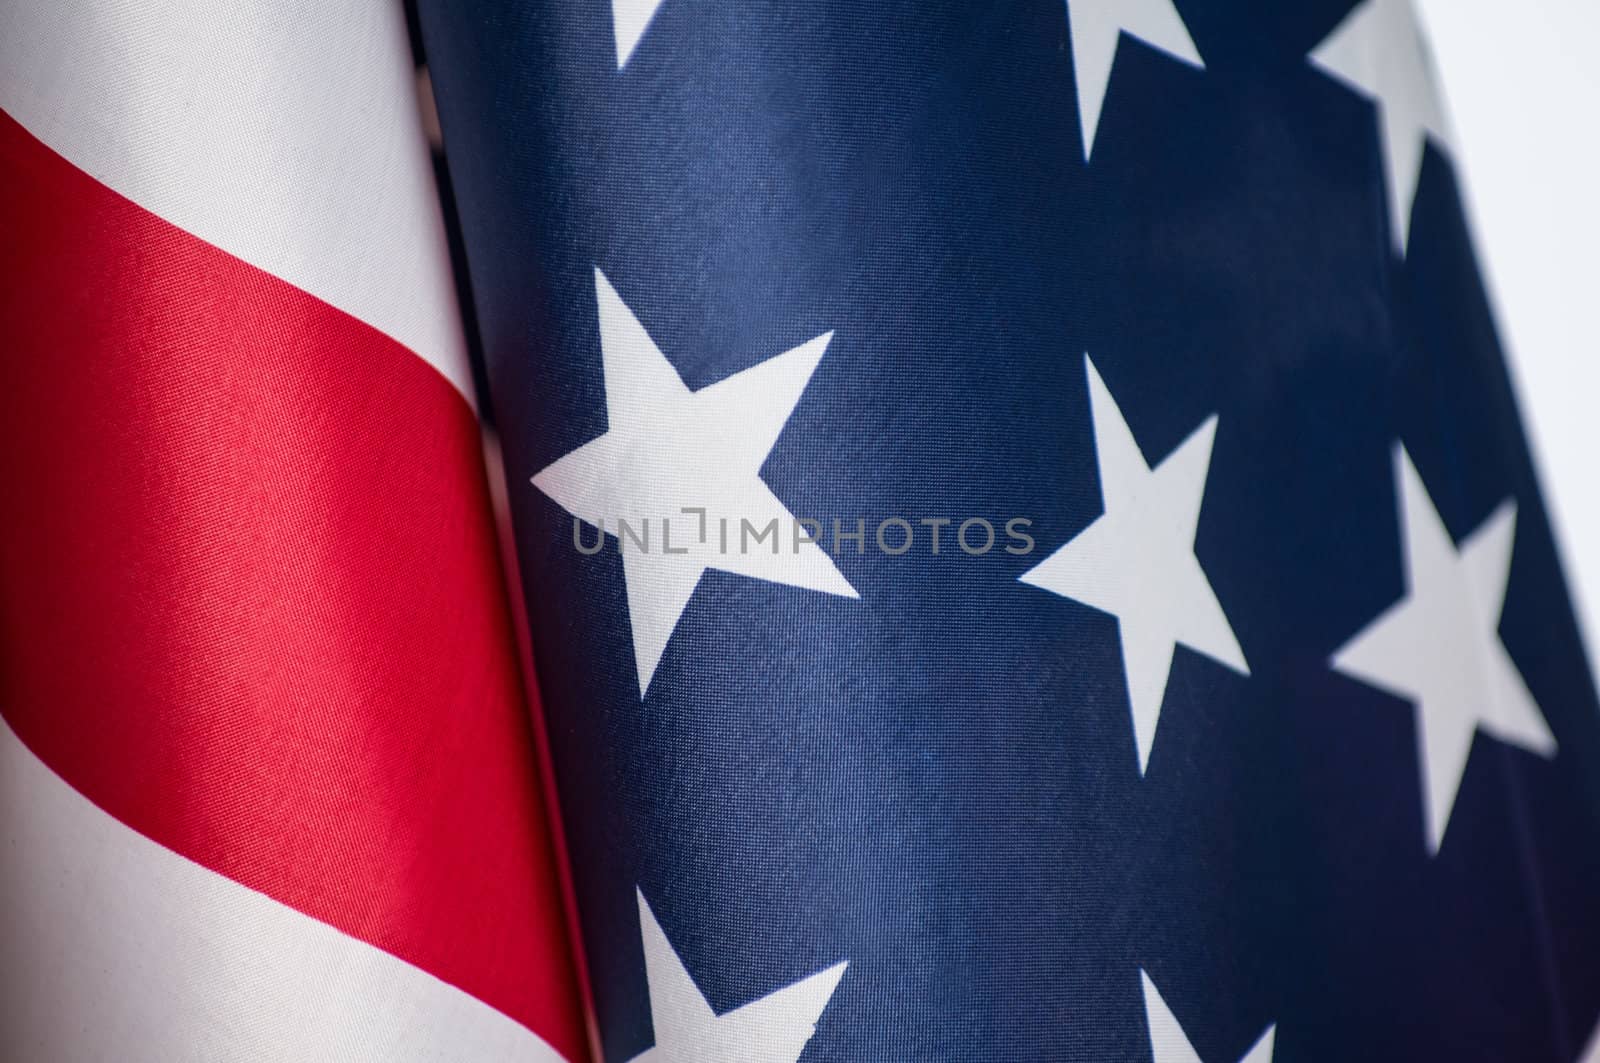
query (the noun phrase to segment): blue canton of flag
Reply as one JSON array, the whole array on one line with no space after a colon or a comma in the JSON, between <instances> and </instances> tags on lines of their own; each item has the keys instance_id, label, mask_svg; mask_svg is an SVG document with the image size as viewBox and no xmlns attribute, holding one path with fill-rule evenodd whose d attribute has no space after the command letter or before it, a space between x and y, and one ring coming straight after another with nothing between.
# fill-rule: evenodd
<instances>
[{"instance_id":1,"label":"blue canton of flag","mask_svg":"<svg viewBox=\"0 0 1600 1063\"><path fill-rule=\"evenodd\" d=\"M603 1058L666 1061L1578 1060L1600 1010L1600 715L1462 214L1448 128L1408 0L1010 0L998 3L500 0L420 4L496 415L504 436L531 631Z\"/></svg>"}]
</instances>

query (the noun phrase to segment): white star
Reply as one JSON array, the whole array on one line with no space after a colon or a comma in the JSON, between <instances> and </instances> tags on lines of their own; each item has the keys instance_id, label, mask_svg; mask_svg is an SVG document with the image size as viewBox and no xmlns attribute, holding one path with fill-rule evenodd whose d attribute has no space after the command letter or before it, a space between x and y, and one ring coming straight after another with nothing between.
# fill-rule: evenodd
<instances>
[{"instance_id":1,"label":"white star","mask_svg":"<svg viewBox=\"0 0 1600 1063\"><path fill-rule=\"evenodd\" d=\"M1449 129L1432 74L1430 58L1411 0L1365 0L1311 53L1310 60L1323 71L1374 102L1381 128L1380 149L1384 164L1393 242L1402 258L1407 251L1412 210L1420 178L1426 140L1430 138L1442 150L1450 147Z\"/></svg>"},{"instance_id":2,"label":"white star","mask_svg":"<svg viewBox=\"0 0 1600 1063\"><path fill-rule=\"evenodd\" d=\"M638 899L655 1046L634 1058L632 1063L796 1063L848 965L845 961L717 1017L661 928L641 891Z\"/></svg>"},{"instance_id":3,"label":"white star","mask_svg":"<svg viewBox=\"0 0 1600 1063\"><path fill-rule=\"evenodd\" d=\"M1121 35L1125 33L1198 68L1204 65L1183 21L1170 0L1066 0L1085 160L1089 160Z\"/></svg>"},{"instance_id":4,"label":"white star","mask_svg":"<svg viewBox=\"0 0 1600 1063\"><path fill-rule=\"evenodd\" d=\"M671 636L704 572L709 568L852 598L857 594L818 545L796 541L794 517L758 475L830 340L830 333L692 393L600 271L594 271L608 416L608 432L544 468L531 482L576 518L619 538L641 698L647 690ZM621 536L618 520L626 521L634 535ZM775 536L757 539L775 521ZM634 539L645 528L644 548ZM703 517L683 510L703 508Z\"/></svg>"},{"instance_id":5,"label":"white star","mask_svg":"<svg viewBox=\"0 0 1600 1063\"><path fill-rule=\"evenodd\" d=\"M1152 1047L1153 1063L1201 1063L1200 1058L1148 975L1141 970L1141 976L1148 1030ZM1275 1029L1275 1025L1269 1027L1241 1059L1239 1063L1270 1063L1274 1053Z\"/></svg>"},{"instance_id":6,"label":"white star","mask_svg":"<svg viewBox=\"0 0 1600 1063\"><path fill-rule=\"evenodd\" d=\"M1516 508L1508 498L1462 543L1458 552L1405 449L1397 443L1394 458L1407 593L1333 655L1333 668L1414 703L1418 730L1428 851L1438 853L1477 729L1548 758L1556 753L1557 743L1499 637L1498 628L1512 557Z\"/></svg>"},{"instance_id":7,"label":"white star","mask_svg":"<svg viewBox=\"0 0 1600 1063\"><path fill-rule=\"evenodd\" d=\"M1217 416L1209 418L1152 471L1116 404L1087 354L1085 359L1105 513L1081 533L1020 578L1025 582L1117 616L1141 775L1149 760L1176 643L1181 643L1247 676L1249 668L1227 619L1192 549L1208 472Z\"/></svg>"},{"instance_id":8,"label":"white star","mask_svg":"<svg viewBox=\"0 0 1600 1063\"><path fill-rule=\"evenodd\" d=\"M1600 1024L1597 1024L1583 1052L1579 1058L1578 1063L1600 1063Z\"/></svg>"},{"instance_id":9,"label":"white star","mask_svg":"<svg viewBox=\"0 0 1600 1063\"><path fill-rule=\"evenodd\" d=\"M648 27L650 22L663 0L612 0L614 30L618 70L623 68Z\"/></svg>"}]
</instances>

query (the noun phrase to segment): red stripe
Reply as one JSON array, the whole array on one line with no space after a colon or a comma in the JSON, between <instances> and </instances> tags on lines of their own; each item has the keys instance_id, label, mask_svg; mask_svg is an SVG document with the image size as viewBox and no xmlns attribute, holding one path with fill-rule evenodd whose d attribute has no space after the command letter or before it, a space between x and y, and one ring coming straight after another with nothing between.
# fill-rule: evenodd
<instances>
[{"instance_id":1,"label":"red stripe","mask_svg":"<svg viewBox=\"0 0 1600 1063\"><path fill-rule=\"evenodd\" d=\"M0 114L0 337L0 465L7 515L0 527L0 709L29 747L84 795L129 826L193 860L433 973L526 1024L569 1057L581 1057L583 1040L556 876L498 563L474 416L443 376L383 334L144 211L80 172Z\"/></svg>"}]
</instances>

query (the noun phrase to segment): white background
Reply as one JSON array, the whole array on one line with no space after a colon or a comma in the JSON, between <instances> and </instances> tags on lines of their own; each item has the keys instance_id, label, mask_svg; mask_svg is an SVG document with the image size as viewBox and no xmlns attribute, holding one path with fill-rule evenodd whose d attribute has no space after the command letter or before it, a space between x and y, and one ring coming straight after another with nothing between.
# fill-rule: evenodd
<instances>
[{"instance_id":1,"label":"white background","mask_svg":"<svg viewBox=\"0 0 1600 1063\"><path fill-rule=\"evenodd\" d=\"M1600 631L1600 313L1600 0L1420 0L1457 136L1457 173L1469 200L1479 248L1563 556L1594 665Z\"/></svg>"}]
</instances>

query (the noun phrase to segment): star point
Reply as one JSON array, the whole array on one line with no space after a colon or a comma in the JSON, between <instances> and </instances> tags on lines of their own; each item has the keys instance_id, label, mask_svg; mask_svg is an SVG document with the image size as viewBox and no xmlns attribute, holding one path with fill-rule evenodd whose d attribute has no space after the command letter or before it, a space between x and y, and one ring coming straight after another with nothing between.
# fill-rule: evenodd
<instances>
[{"instance_id":1,"label":"star point","mask_svg":"<svg viewBox=\"0 0 1600 1063\"><path fill-rule=\"evenodd\" d=\"M1203 1063L1183 1029L1146 972L1140 971L1148 1031L1152 1049L1153 1063ZM1275 1039L1275 1024L1268 1028L1242 1058L1239 1063L1272 1063Z\"/></svg>"},{"instance_id":2,"label":"star point","mask_svg":"<svg viewBox=\"0 0 1600 1063\"><path fill-rule=\"evenodd\" d=\"M1312 64L1350 89L1372 101L1377 110L1391 237L1396 251L1403 259L1408 249L1411 221L1427 141L1444 151L1450 148L1449 124L1434 81L1427 47L1411 0L1363 0L1308 57Z\"/></svg>"},{"instance_id":3,"label":"star point","mask_svg":"<svg viewBox=\"0 0 1600 1063\"><path fill-rule=\"evenodd\" d=\"M1195 68L1205 68L1187 28L1170 0L1066 0L1085 162L1089 161L1120 41L1124 33Z\"/></svg>"},{"instance_id":4,"label":"star point","mask_svg":"<svg viewBox=\"0 0 1600 1063\"><path fill-rule=\"evenodd\" d=\"M623 68L645 33L657 10L665 0L612 0L613 21L618 71Z\"/></svg>"},{"instance_id":5,"label":"star point","mask_svg":"<svg viewBox=\"0 0 1600 1063\"><path fill-rule=\"evenodd\" d=\"M849 598L859 597L820 545L792 540L795 517L760 478L760 471L829 345L831 332L692 393L603 273L594 273L608 423L607 431L534 475L531 483L574 517L616 539L622 559L640 695L644 698L673 634L705 572L711 569ZM744 538L745 521L758 533L777 523L772 549Z\"/></svg>"},{"instance_id":6,"label":"star point","mask_svg":"<svg viewBox=\"0 0 1600 1063\"><path fill-rule=\"evenodd\" d=\"M718 1016L693 980L640 890L637 895L655 1046L634 1057L632 1063L796 1063L815 1030L849 963L841 962L758 999Z\"/></svg>"},{"instance_id":7,"label":"star point","mask_svg":"<svg viewBox=\"0 0 1600 1063\"><path fill-rule=\"evenodd\" d=\"M1396 444L1393 455L1406 593L1333 654L1330 662L1333 669L1412 703L1417 727L1426 843L1431 856L1440 850L1477 731L1547 758L1556 754L1556 739L1497 633L1514 549L1515 501L1508 499L1456 547L1404 446Z\"/></svg>"},{"instance_id":8,"label":"star point","mask_svg":"<svg viewBox=\"0 0 1600 1063\"><path fill-rule=\"evenodd\" d=\"M1021 581L1117 617L1140 772L1147 770L1176 645L1180 643L1243 675L1249 674L1243 651L1193 550L1218 418L1211 416L1154 469L1148 465L1123 415L1089 356L1085 360L1104 510L1102 516L1024 575Z\"/></svg>"}]
</instances>

